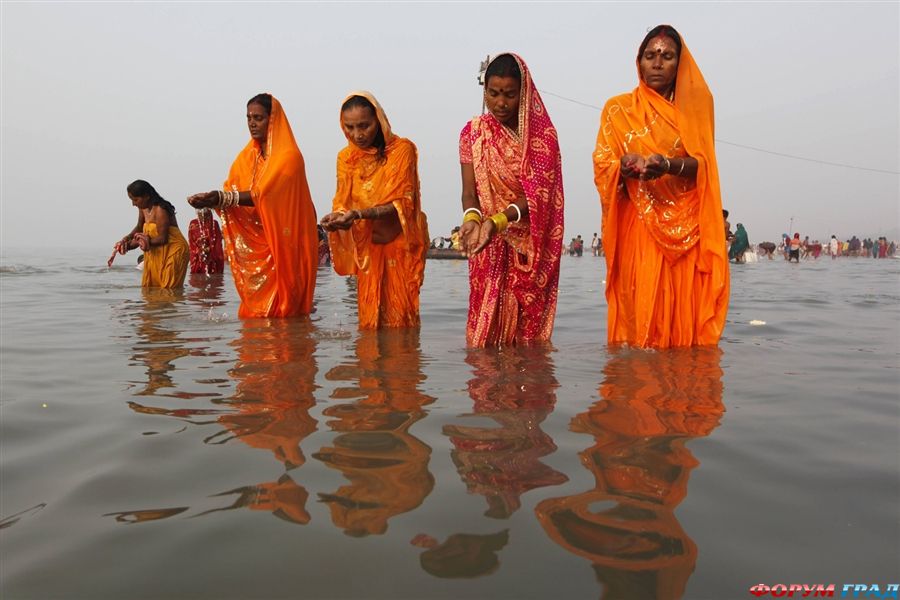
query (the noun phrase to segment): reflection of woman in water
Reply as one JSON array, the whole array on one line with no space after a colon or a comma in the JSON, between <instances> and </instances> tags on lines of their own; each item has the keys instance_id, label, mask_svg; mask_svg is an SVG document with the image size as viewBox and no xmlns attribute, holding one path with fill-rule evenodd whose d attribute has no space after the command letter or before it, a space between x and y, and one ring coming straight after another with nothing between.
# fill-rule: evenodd
<instances>
[{"instance_id":1,"label":"reflection of woman in water","mask_svg":"<svg viewBox=\"0 0 900 600\"><path fill-rule=\"evenodd\" d=\"M542 463L540 459L556 451L554 442L539 426L552 411L556 400L555 389L559 386L553 375L553 367L547 346L520 346L501 353L470 348L465 361L473 367L473 377L467 384L474 403L473 413L464 417L488 417L498 423L499 427L486 427L455 424L444 426L443 433L449 436L454 447L451 456L469 492L484 495L489 507L485 514L493 518L508 519L521 505L520 496L533 489L561 484L568 480L566 476Z\"/></svg>"},{"instance_id":2,"label":"reflection of woman in water","mask_svg":"<svg viewBox=\"0 0 900 600\"><path fill-rule=\"evenodd\" d=\"M129 403L133 411L143 414L163 415L198 424L217 423L223 428L204 440L210 444L222 444L237 440L250 447L270 453L283 466L285 473L273 481L246 485L220 493L214 496L237 496L229 506L203 512L198 515L239 508L272 512L274 516L299 524L306 524L311 518L305 507L309 493L287 473L304 464L306 460L300 446L301 441L316 430L317 421L309 415L309 409L316 403L313 395L317 367L315 357L316 344L309 321L275 319L261 322L245 321L236 343L238 360L231 372L237 390L230 399L214 399L215 406L174 409L141 405L135 402ZM217 396L218 394L176 394L177 397ZM155 509L140 513L161 514L176 509ZM132 510L116 515L128 515L131 520L138 518ZM189 507L179 507L178 513Z\"/></svg>"},{"instance_id":3,"label":"reflection of woman in water","mask_svg":"<svg viewBox=\"0 0 900 600\"><path fill-rule=\"evenodd\" d=\"M430 536L423 534L417 535L410 543L427 549L420 555L421 568L430 574L442 578L474 578L490 574L497 570L500 563L497 553L507 545L509 537L507 529L497 533L485 535L465 534L452 534L442 543Z\"/></svg>"},{"instance_id":4,"label":"reflection of woman in water","mask_svg":"<svg viewBox=\"0 0 900 600\"><path fill-rule=\"evenodd\" d=\"M171 317L177 292L167 289L144 288L143 293L145 304L137 314L137 327L136 336L139 341L135 348L131 360L146 366L147 381L145 387L134 395L153 396L169 388L177 388L170 374L175 368L174 361L187 356L191 353L186 342L175 327L166 327L166 319ZM178 392L169 392L173 395Z\"/></svg>"},{"instance_id":5,"label":"reflection of woman in water","mask_svg":"<svg viewBox=\"0 0 900 600\"><path fill-rule=\"evenodd\" d=\"M614 354L604 369L606 377L600 386L601 400L573 419L569 429L594 436L594 445L581 453L582 461L595 476L595 488L580 494L544 500L534 510L549 537L567 550L589 560L604 588L603 599L681 598L696 561L697 547L679 524L673 510L686 498L689 474L699 463L685 446L686 441L711 434L723 414L720 352L717 347L701 347L658 353L626 351Z\"/></svg>"},{"instance_id":6,"label":"reflection of woman in water","mask_svg":"<svg viewBox=\"0 0 900 600\"><path fill-rule=\"evenodd\" d=\"M317 365L315 357L316 343L311 323L303 320L272 320L261 322L245 321L237 345L238 360L230 373L236 383L235 395L226 403L237 412L222 415L217 421L225 427L220 433L206 439L210 443L223 443L235 438L250 447L269 452L284 468L286 472L274 481L256 483L218 494L222 496L236 494L237 498L228 509L243 507L270 512L277 517L298 524L306 524L311 519L305 507L309 493L288 474L306 462L300 443L317 429L317 422L308 412L315 403L314 393Z\"/></svg>"},{"instance_id":7,"label":"reflection of woman in water","mask_svg":"<svg viewBox=\"0 0 900 600\"><path fill-rule=\"evenodd\" d=\"M328 380L349 382L348 386L336 388L332 394L334 399L359 398L354 402L333 405L323 411L331 420L327 423L337 433L331 445L320 450L312 456L342 473L349 482L332 493L319 494L320 499L329 505L333 522L347 534L355 537L386 533L389 518L414 510L420 505L433 489L434 479L428 468L432 448L408 432L410 427L426 415L421 408L435 400L417 389L425 378L422 373L418 329L402 328L362 332L356 344L356 362L334 367L326 376Z\"/></svg>"}]
</instances>

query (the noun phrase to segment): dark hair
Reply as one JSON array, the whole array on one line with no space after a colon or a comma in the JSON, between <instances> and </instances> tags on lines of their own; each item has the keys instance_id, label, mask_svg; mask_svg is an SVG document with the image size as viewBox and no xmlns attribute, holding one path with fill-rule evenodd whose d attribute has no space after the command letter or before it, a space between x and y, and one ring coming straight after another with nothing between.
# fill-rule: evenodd
<instances>
[{"instance_id":1,"label":"dark hair","mask_svg":"<svg viewBox=\"0 0 900 600\"><path fill-rule=\"evenodd\" d=\"M161 205L173 218L175 214L175 208L172 204L161 197L151 184L143 180L136 180L127 186L127 192L133 196L138 197L149 197L151 206Z\"/></svg>"},{"instance_id":2,"label":"dark hair","mask_svg":"<svg viewBox=\"0 0 900 600\"><path fill-rule=\"evenodd\" d=\"M522 76L517 60L510 54L501 54L491 61L485 73L484 81L486 86L491 76L506 77L511 77L521 82Z\"/></svg>"},{"instance_id":3,"label":"dark hair","mask_svg":"<svg viewBox=\"0 0 900 600\"><path fill-rule=\"evenodd\" d=\"M251 104L258 104L263 107L267 115L271 115L272 107L272 98L271 94L265 93L260 93L253 97L247 102L247 107Z\"/></svg>"},{"instance_id":4,"label":"dark hair","mask_svg":"<svg viewBox=\"0 0 900 600\"><path fill-rule=\"evenodd\" d=\"M378 129L377 133L373 141L373 145L377 148L377 156L378 160L384 160L386 143L384 133L381 127L380 121L378 121L376 108L366 97L355 95L347 99L341 107L341 113L356 107L363 108L367 108L372 111L373 118L375 118Z\"/></svg>"},{"instance_id":5,"label":"dark hair","mask_svg":"<svg viewBox=\"0 0 900 600\"><path fill-rule=\"evenodd\" d=\"M668 37L674 41L677 49L677 55L680 59L680 54L682 46L681 38L677 31L672 27L668 25L658 25L649 31L641 43L637 56L638 61L643 54L650 40L660 35L663 35Z\"/></svg>"}]
</instances>

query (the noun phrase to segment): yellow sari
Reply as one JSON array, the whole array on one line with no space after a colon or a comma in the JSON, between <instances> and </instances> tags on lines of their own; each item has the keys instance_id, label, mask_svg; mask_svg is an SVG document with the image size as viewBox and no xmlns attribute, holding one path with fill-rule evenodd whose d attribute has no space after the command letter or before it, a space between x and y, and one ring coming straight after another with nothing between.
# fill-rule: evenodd
<instances>
[{"instance_id":1,"label":"yellow sari","mask_svg":"<svg viewBox=\"0 0 900 600\"><path fill-rule=\"evenodd\" d=\"M177 226L170 225L168 231L168 242L164 245L153 246L144 252L142 287L176 288L182 287L187 271L190 253L188 244ZM143 233L151 237L159 236L157 223L145 222L143 226Z\"/></svg>"}]
</instances>

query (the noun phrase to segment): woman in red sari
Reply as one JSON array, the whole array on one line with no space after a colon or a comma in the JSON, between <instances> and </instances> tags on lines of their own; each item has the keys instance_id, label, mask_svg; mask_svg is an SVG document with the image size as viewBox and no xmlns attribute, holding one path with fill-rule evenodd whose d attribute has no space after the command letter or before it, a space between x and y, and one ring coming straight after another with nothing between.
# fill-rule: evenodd
<instances>
[{"instance_id":1,"label":"woman in red sari","mask_svg":"<svg viewBox=\"0 0 900 600\"><path fill-rule=\"evenodd\" d=\"M507 53L493 58L485 72L484 97L488 112L468 122L460 134L463 222L460 232L461 248L469 258L470 299L467 327L467 343L474 347L497 346L548 341L552 332L556 310L560 259L562 248L564 202L561 163L557 134L524 61L516 55Z\"/></svg>"},{"instance_id":2,"label":"woman in red sari","mask_svg":"<svg viewBox=\"0 0 900 600\"><path fill-rule=\"evenodd\" d=\"M222 244L222 235L218 222L213 219L210 209L199 209L197 213L197 218L191 221L189 225L190 261L190 274L221 274L224 270L224 256Z\"/></svg>"},{"instance_id":3,"label":"woman in red sari","mask_svg":"<svg viewBox=\"0 0 900 600\"><path fill-rule=\"evenodd\" d=\"M318 258L318 241L315 210L309 192L303 157L296 143L289 123L279 102L269 94L258 94L247 103L247 120L251 139L235 159L223 190L196 194L187 199L194 208L216 208L223 225L225 248L241 303L238 314L240 318L261 317L283 317L307 315L311 312Z\"/></svg>"},{"instance_id":4,"label":"woman in red sari","mask_svg":"<svg viewBox=\"0 0 900 600\"><path fill-rule=\"evenodd\" d=\"M729 296L729 273L714 140L713 99L701 73L678 33L671 26L661 25L650 31L642 42L637 59L639 85L632 92L611 98L603 110L593 162L602 208L602 240L607 262L608 342L655 348L717 344L724 328Z\"/></svg>"}]
</instances>

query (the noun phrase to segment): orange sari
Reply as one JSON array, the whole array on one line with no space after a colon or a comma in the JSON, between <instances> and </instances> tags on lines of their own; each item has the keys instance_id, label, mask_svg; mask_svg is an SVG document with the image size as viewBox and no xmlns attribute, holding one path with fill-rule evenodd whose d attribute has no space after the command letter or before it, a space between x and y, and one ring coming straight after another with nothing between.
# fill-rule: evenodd
<instances>
[{"instance_id":1,"label":"orange sari","mask_svg":"<svg viewBox=\"0 0 900 600\"><path fill-rule=\"evenodd\" d=\"M660 348L696 345L717 344L724 328L729 296L729 275L714 140L713 98L687 47L683 43L678 66L674 99L671 103L642 82L632 92L611 98L604 108L593 159L596 184L602 204L602 241L607 263L608 342ZM658 153L668 157L692 157L699 161L695 180L668 175L651 181L620 178L620 158L627 153L649 154Z\"/></svg>"},{"instance_id":2,"label":"orange sari","mask_svg":"<svg viewBox=\"0 0 900 600\"><path fill-rule=\"evenodd\" d=\"M426 217L421 209L416 146L409 140L394 135L383 109L371 93L360 91L348 95L365 97L374 106L386 143L384 160L378 160L375 148L362 150L350 142L339 152L337 160L337 190L332 204L335 212L365 209L390 203L395 207L402 229L401 233L388 244L375 244L372 240L372 220L356 220L348 230L328 232L334 270L341 275L357 275L359 329L375 329L381 327L407 327L419 325L419 294L424 278L425 257L430 240Z\"/></svg>"},{"instance_id":3,"label":"orange sari","mask_svg":"<svg viewBox=\"0 0 900 600\"><path fill-rule=\"evenodd\" d=\"M255 206L238 206L217 210L222 222L225 248L241 303L238 316L242 318L255 317L283 317L305 315L311 313L317 266L318 238L316 228L317 221L306 178L303 157L296 143L289 123L279 102L273 97L264 157L258 143L252 139L238 155L224 184L227 190L251 191Z\"/></svg>"}]
</instances>

